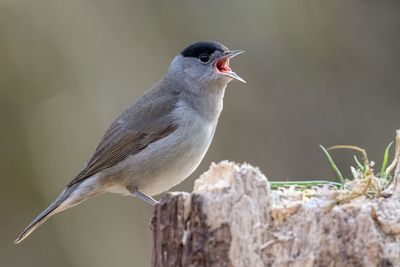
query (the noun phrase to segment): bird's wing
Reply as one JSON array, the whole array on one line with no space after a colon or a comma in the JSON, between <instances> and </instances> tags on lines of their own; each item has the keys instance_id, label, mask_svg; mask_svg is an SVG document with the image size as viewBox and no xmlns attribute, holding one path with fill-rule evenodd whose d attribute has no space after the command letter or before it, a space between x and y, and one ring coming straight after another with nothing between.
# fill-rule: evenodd
<instances>
[{"instance_id":1,"label":"bird's wing","mask_svg":"<svg viewBox=\"0 0 400 267\"><path fill-rule=\"evenodd\" d=\"M113 166L125 159L129 156L138 153L150 144L167 136L176 130L177 126L172 117L171 113L177 100L173 97L163 96L150 91L135 104L114 121L105 133L95 152L88 162L83 170L67 185L68 187L87 178L100 171Z\"/></svg>"}]
</instances>

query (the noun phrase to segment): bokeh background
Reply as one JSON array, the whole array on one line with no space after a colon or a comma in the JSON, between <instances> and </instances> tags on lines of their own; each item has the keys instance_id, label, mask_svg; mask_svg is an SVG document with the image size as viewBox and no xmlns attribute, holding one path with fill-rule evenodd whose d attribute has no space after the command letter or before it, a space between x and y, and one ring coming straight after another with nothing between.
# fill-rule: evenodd
<instances>
[{"instance_id":1,"label":"bokeh background","mask_svg":"<svg viewBox=\"0 0 400 267\"><path fill-rule=\"evenodd\" d=\"M226 159L257 165L270 179L279 180L312 178L327 179L334 176L317 145L352 144L367 148L371 158L380 163L384 149L394 136L394 130L399 127L400 97L400 1L182 1L82 0L60 1L0 0L0 162L1 174L0 197L0 266L150 266L151 238L149 226L152 211L147 205L133 198L104 194L56 216L20 245L13 245L14 238L63 188L77 173L93 151L104 131L114 118L163 75L174 55L190 43L201 40L218 40L233 49L242 49L248 52L236 58L231 65L248 83L231 82L226 93L223 113L211 148L197 171L186 181L173 189L190 191L195 178L207 169L211 162ZM343 169L348 170L351 153L338 151L333 154Z\"/></svg>"}]
</instances>

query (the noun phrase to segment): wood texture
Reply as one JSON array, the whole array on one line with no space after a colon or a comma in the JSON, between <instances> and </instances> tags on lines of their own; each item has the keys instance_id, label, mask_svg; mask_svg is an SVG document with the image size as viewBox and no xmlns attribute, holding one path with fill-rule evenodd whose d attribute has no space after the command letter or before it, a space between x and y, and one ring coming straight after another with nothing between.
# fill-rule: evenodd
<instances>
[{"instance_id":1,"label":"wood texture","mask_svg":"<svg viewBox=\"0 0 400 267\"><path fill-rule=\"evenodd\" d=\"M346 204L337 205L322 197L303 199L296 197L283 197L269 188L268 179L257 169L247 164L239 165L227 161L211 165L210 170L204 174L196 181L193 193L168 193L156 208L153 220L154 242L152 267L221 266L240 267L285 266L400 266L400 197L395 194L388 198L378 198L374 199L358 198Z\"/></svg>"}]
</instances>

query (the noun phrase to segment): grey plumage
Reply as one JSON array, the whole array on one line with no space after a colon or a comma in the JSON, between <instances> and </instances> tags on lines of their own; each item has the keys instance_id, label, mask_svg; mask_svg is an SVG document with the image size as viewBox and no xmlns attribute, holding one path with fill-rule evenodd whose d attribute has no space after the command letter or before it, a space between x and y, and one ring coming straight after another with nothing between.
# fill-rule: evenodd
<instances>
[{"instance_id":1,"label":"grey plumage","mask_svg":"<svg viewBox=\"0 0 400 267\"><path fill-rule=\"evenodd\" d=\"M72 207L93 196L108 192L123 194L131 194L153 205L157 203L151 197L167 190L182 181L194 171L204 156L214 135L219 116L222 110L223 98L227 83L234 78L244 81L229 69L229 58L242 52L230 51L224 46L215 42L202 42L190 46L174 58L164 78L149 90L114 121L104 135L93 155L82 170L66 187L53 203L35 218L33 222L26 227L14 242L18 243L24 239L51 216L68 208Z\"/></svg>"}]
</instances>

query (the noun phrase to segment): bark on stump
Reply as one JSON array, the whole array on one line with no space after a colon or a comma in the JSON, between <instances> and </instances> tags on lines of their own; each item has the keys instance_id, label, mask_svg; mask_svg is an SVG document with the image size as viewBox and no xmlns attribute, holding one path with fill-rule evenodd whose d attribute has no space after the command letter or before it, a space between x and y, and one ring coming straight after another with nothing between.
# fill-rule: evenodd
<instances>
[{"instance_id":1,"label":"bark on stump","mask_svg":"<svg viewBox=\"0 0 400 267\"><path fill-rule=\"evenodd\" d=\"M307 199L283 198L275 191L270 189L268 180L258 169L246 164L239 165L225 161L214 165L196 181L193 193L168 193L155 208L153 223L154 244L152 262L152 267L207 266L219 267L228 266L243 267L276 266L400 266L400 195L394 194L388 198L377 198L372 200L360 198L343 205L335 205L321 197Z\"/></svg>"}]
</instances>

